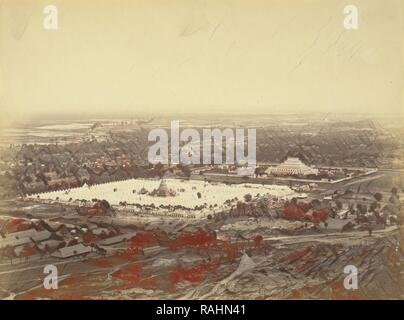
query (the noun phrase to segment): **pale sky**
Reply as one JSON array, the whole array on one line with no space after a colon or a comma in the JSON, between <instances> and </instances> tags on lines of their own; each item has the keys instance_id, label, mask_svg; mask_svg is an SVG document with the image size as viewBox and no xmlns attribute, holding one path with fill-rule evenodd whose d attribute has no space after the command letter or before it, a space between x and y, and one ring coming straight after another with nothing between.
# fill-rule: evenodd
<instances>
[{"instance_id":1,"label":"pale sky","mask_svg":"<svg viewBox=\"0 0 404 320\"><path fill-rule=\"evenodd\" d=\"M374 0L356 1L326 0L210 0L206 1L172 0L0 0L0 105L2 116L15 118L50 113L69 113L80 117L80 113L117 112L139 113L206 112L269 113L310 112L348 112L398 114L404 114L404 0ZM359 30L345 30L343 24L344 17L343 9L346 4L355 4L359 11ZM55 5L59 13L59 30L43 29L43 8L50 4Z\"/></svg>"}]
</instances>

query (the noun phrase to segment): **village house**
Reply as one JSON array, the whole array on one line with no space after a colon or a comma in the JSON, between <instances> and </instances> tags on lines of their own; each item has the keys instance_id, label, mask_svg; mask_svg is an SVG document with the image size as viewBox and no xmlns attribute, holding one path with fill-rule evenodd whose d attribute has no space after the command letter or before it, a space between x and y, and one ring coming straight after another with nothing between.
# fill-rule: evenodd
<instances>
[{"instance_id":1,"label":"village house","mask_svg":"<svg viewBox=\"0 0 404 320\"><path fill-rule=\"evenodd\" d=\"M81 183L79 184L81 184L90 182L90 178L91 178L90 174L86 168L80 167L76 173L77 180Z\"/></svg>"},{"instance_id":2,"label":"village house","mask_svg":"<svg viewBox=\"0 0 404 320\"><path fill-rule=\"evenodd\" d=\"M103 239L98 243L101 245L111 245L126 241L130 240L132 237L136 235L136 232L127 232L129 233L125 233Z\"/></svg>"},{"instance_id":3,"label":"village house","mask_svg":"<svg viewBox=\"0 0 404 320\"><path fill-rule=\"evenodd\" d=\"M86 246L82 243L78 243L78 244L73 245L57 249L51 255L51 256L64 259L67 258L75 256L87 255L89 253L93 251L92 247L88 246Z\"/></svg>"},{"instance_id":4,"label":"village house","mask_svg":"<svg viewBox=\"0 0 404 320\"><path fill-rule=\"evenodd\" d=\"M32 241L39 242L50 238L51 234L52 233L47 230L43 230L39 231L33 228L28 230L17 232L12 233L4 235L4 237L0 237L0 248L3 248L7 246L16 246L28 243L31 243Z\"/></svg>"}]
</instances>

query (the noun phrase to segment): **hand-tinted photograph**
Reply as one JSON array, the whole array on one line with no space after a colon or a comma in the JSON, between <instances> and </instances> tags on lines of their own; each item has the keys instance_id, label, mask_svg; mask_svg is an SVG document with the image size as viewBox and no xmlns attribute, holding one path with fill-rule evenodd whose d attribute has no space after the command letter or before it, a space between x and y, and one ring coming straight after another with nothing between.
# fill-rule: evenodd
<instances>
[{"instance_id":1,"label":"hand-tinted photograph","mask_svg":"<svg viewBox=\"0 0 404 320\"><path fill-rule=\"evenodd\" d=\"M0 300L404 300L404 1L398 0L75 0L1 0L0 11ZM183 312L162 304L155 313ZM240 314L245 312L244 306L238 304Z\"/></svg>"}]
</instances>

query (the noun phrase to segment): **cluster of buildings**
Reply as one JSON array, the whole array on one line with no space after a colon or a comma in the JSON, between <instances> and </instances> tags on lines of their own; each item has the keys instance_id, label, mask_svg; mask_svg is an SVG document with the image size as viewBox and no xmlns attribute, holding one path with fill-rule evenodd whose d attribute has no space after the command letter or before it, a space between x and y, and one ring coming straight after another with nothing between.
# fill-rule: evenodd
<instances>
[{"instance_id":1,"label":"cluster of buildings","mask_svg":"<svg viewBox=\"0 0 404 320\"><path fill-rule=\"evenodd\" d=\"M159 187L151 192L150 195L154 196L163 197L168 197L175 196L176 194L175 190L169 189L167 186L166 180L164 179L162 179L160 184Z\"/></svg>"},{"instance_id":2,"label":"cluster of buildings","mask_svg":"<svg viewBox=\"0 0 404 320\"><path fill-rule=\"evenodd\" d=\"M402 150L404 141L399 128L383 128L375 127L371 120L357 121L336 121L324 128L324 119L319 119L318 124L311 121L304 126L288 126L286 130L280 130L279 126L270 127L269 126L262 128L257 136L257 162L272 162L276 163L281 161L289 154L298 154L308 162L321 166L371 167L380 167L394 161L396 150Z\"/></svg>"},{"instance_id":3,"label":"cluster of buildings","mask_svg":"<svg viewBox=\"0 0 404 320\"><path fill-rule=\"evenodd\" d=\"M0 182L4 181L18 194L26 194L79 186L85 183L102 183L110 181L129 178L135 176L142 175L142 170L139 166L145 144L141 142L143 137L132 137L111 136L109 140L104 142L95 141L71 143L60 145L56 144L36 145L35 144L15 146L9 148L0 155Z\"/></svg>"},{"instance_id":4,"label":"cluster of buildings","mask_svg":"<svg viewBox=\"0 0 404 320\"><path fill-rule=\"evenodd\" d=\"M305 176L310 175L319 175L319 169L308 166L302 162L299 158L295 157L288 157L285 161L276 166L269 167L266 171L267 174L276 175L301 175Z\"/></svg>"},{"instance_id":5,"label":"cluster of buildings","mask_svg":"<svg viewBox=\"0 0 404 320\"><path fill-rule=\"evenodd\" d=\"M66 258L86 255L90 253L96 253L103 254L104 250L101 246L107 246L129 240L137 233L130 231L122 231L116 227L100 225L89 222L81 226L57 222L32 219L26 219L12 218L1 221L0 246L0 259L5 260L18 261L22 262L28 259L39 259L45 256L57 258Z\"/></svg>"}]
</instances>

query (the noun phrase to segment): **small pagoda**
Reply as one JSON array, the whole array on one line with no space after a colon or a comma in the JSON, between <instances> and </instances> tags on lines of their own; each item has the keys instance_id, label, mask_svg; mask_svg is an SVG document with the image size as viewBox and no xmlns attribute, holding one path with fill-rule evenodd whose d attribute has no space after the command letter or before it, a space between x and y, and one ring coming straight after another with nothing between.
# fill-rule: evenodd
<instances>
[{"instance_id":1,"label":"small pagoda","mask_svg":"<svg viewBox=\"0 0 404 320\"><path fill-rule=\"evenodd\" d=\"M157 190L157 196L166 197L164 196L169 196L169 191L165 180L163 179L162 178L159 188Z\"/></svg>"},{"instance_id":2,"label":"small pagoda","mask_svg":"<svg viewBox=\"0 0 404 320\"><path fill-rule=\"evenodd\" d=\"M162 179L160 183L159 187L152 192L152 195L160 197L164 197L175 196L176 194L176 192L175 191L168 188L167 185L166 180L164 179Z\"/></svg>"}]
</instances>

